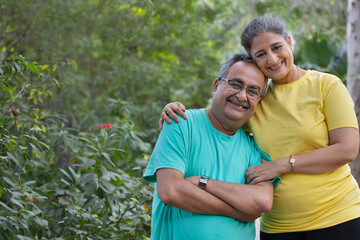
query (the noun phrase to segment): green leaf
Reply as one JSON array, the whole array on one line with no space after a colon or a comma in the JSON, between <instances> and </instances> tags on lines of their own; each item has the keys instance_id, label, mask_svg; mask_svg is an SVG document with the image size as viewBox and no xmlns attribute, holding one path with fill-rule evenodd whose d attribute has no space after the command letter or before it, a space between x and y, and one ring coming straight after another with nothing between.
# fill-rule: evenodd
<instances>
[{"instance_id":1,"label":"green leaf","mask_svg":"<svg viewBox=\"0 0 360 240\"><path fill-rule=\"evenodd\" d=\"M109 212L106 212L104 216L103 217L102 227L105 228L106 228L108 217Z\"/></svg>"},{"instance_id":2,"label":"green leaf","mask_svg":"<svg viewBox=\"0 0 360 240\"><path fill-rule=\"evenodd\" d=\"M104 203L106 201L103 199L95 203L92 207L92 211L96 211L100 209Z\"/></svg>"},{"instance_id":3,"label":"green leaf","mask_svg":"<svg viewBox=\"0 0 360 240\"><path fill-rule=\"evenodd\" d=\"M69 174L66 170L62 169L59 170L69 179L67 180L73 181L74 180Z\"/></svg>"},{"instance_id":4,"label":"green leaf","mask_svg":"<svg viewBox=\"0 0 360 240\"><path fill-rule=\"evenodd\" d=\"M75 184L77 183L79 178L79 174L76 174L73 168L72 167L68 167L68 169L72 175L72 178Z\"/></svg>"},{"instance_id":5,"label":"green leaf","mask_svg":"<svg viewBox=\"0 0 360 240\"><path fill-rule=\"evenodd\" d=\"M7 183L13 187L16 185L14 182L13 182L8 178L4 176L3 175L3 180L7 182Z\"/></svg>"},{"instance_id":6,"label":"green leaf","mask_svg":"<svg viewBox=\"0 0 360 240\"><path fill-rule=\"evenodd\" d=\"M30 145L28 145L27 149L27 153L30 159L32 156L32 146Z\"/></svg>"},{"instance_id":7,"label":"green leaf","mask_svg":"<svg viewBox=\"0 0 360 240\"><path fill-rule=\"evenodd\" d=\"M36 75L40 75L40 71L39 70L35 65L34 63L28 63L27 66L31 72L35 73Z\"/></svg>"},{"instance_id":8,"label":"green leaf","mask_svg":"<svg viewBox=\"0 0 360 240\"><path fill-rule=\"evenodd\" d=\"M48 226L48 221L44 220L46 219L35 218L35 220L34 221L39 225L44 228L47 228Z\"/></svg>"},{"instance_id":9,"label":"green leaf","mask_svg":"<svg viewBox=\"0 0 360 240\"><path fill-rule=\"evenodd\" d=\"M8 157L15 163L18 165L19 165L19 163L17 159L12 153L8 152L7 153Z\"/></svg>"},{"instance_id":10,"label":"green leaf","mask_svg":"<svg viewBox=\"0 0 360 240\"><path fill-rule=\"evenodd\" d=\"M87 209L96 199L96 197L92 197L87 200L86 201L83 206L84 209Z\"/></svg>"},{"instance_id":11,"label":"green leaf","mask_svg":"<svg viewBox=\"0 0 360 240\"><path fill-rule=\"evenodd\" d=\"M0 205L4 207L4 208L13 213L15 213L17 212L6 205L6 204L1 201L0 200Z\"/></svg>"},{"instance_id":12,"label":"green leaf","mask_svg":"<svg viewBox=\"0 0 360 240\"><path fill-rule=\"evenodd\" d=\"M24 206L17 200L13 198L12 197L10 201L14 204L22 208L24 208Z\"/></svg>"},{"instance_id":13,"label":"green leaf","mask_svg":"<svg viewBox=\"0 0 360 240\"><path fill-rule=\"evenodd\" d=\"M36 184L36 181L34 180L30 180L32 181L28 181L22 184L22 186L26 186Z\"/></svg>"},{"instance_id":14,"label":"green leaf","mask_svg":"<svg viewBox=\"0 0 360 240\"><path fill-rule=\"evenodd\" d=\"M93 194L96 189L98 189L99 186L98 185L97 181L93 181L95 182L89 182L85 184L84 188L87 194L91 195L92 194Z\"/></svg>"},{"instance_id":15,"label":"green leaf","mask_svg":"<svg viewBox=\"0 0 360 240\"><path fill-rule=\"evenodd\" d=\"M28 237L21 235L16 235L17 239L22 240L33 240L33 238Z\"/></svg>"},{"instance_id":16,"label":"green leaf","mask_svg":"<svg viewBox=\"0 0 360 240\"><path fill-rule=\"evenodd\" d=\"M105 192L109 194L113 192L115 190L115 186L110 183L107 181L103 181L100 186Z\"/></svg>"},{"instance_id":17,"label":"green leaf","mask_svg":"<svg viewBox=\"0 0 360 240\"><path fill-rule=\"evenodd\" d=\"M71 186L72 184L64 179L62 177L60 181L67 185L67 186Z\"/></svg>"},{"instance_id":18,"label":"green leaf","mask_svg":"<svg viewBox=\"0 0 360 240\"><path fill-rule=\"evenodd\" d=\"M78 66L75 60L71 60L71 64L72 64L74 70L77 71L78 67Z\"/></svg>"}]
</instances>

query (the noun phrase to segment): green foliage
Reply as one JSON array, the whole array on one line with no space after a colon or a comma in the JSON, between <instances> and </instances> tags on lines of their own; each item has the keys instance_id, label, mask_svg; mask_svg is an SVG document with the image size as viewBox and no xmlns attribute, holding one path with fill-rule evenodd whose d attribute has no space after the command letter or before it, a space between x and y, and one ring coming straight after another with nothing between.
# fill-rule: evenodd
<instances>
[{"instance_id":1,"label":"green foliage","mask_svg":"<svg viewBox=\"0 0 360 240\"><path fill-rule=\"evenodd\" d=\"M211 95L211 87L221 63L236 52L242 52L240 34L244 27L254 16L267 14L280 17L286 22L295 39L295 60L301 66L329 71L343 77L346 71L345 31L346 13L346 2L329 0L282 1L278 0L245 1L219 0L184 1L172 0L133 0L49 1L33 0L0 1L0 158L0 239L144 239L150 237L149 207L153 188L140 180L146 164L146 159L158 135L157 124L160 111L165 104L171 101L181 101L189 108L206 106Z\"/></svg>"},{"instance_id":2,"label":"green foliage","mask_svg":"<svg viewBox=\"0 0 360 240\"><path fill-rule=\"evenodd\" d=\"M59 86L57 81L52 77L52 72L46 67L26 61L24 57L19 56L2 61L0 67L1 103L2 115L0 119L0 155L1 159L0 178L0 239L115 239L144 238L149 235L150 224L149 207L151 199L152 189L139 180L146 163L143 154L149 151L149 144L144 143L131 120L121 117L113 124L101 130L99 128L90 133L81 132L76 135L70 132L74 129L66 128L60 119L40 110L45 99L52 96L53 86ZM62 157L57 157L57 153L68 156L70 160L69 165L59 169ZM54 152L56 143L63 145L60 152Z\"/></svg>"}]
</instances>

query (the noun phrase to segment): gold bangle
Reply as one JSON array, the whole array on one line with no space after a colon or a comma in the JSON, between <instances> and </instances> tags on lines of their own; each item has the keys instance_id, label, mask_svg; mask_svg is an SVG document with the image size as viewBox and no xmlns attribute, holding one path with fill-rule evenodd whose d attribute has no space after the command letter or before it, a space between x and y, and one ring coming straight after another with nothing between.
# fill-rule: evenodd
<instances>
[{"instance_id":1,"label":"gold bangle","mask_svg":"<svg viewBox=\"0 0 360 240\"><path fill-rule=\"evenodd\" d=\"M291 173L293 173L294 169L294 167L296 160L293 155L290 155L289 163L291 164Z\"/></svg>"}]
</instances>

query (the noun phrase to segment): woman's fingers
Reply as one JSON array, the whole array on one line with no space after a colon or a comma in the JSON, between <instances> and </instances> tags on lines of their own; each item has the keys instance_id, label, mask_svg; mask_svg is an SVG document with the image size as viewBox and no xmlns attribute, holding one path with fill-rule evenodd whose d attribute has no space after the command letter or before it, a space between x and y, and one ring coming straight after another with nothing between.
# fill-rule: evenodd
<instances>
[{"instance_id":1,"label":"woman's fingers","mask_svg":"<svg viewBox=\"0 0 360 240\"><path fill-rule=\"evenodd\" d=\"M246 179L246 183L248 183L248 184L252 182L255 177L254 173L251 168L247 168L249 169L247 170L245 175Z\"/></svg>"},{"instance_id":2,"label":"woman's fingers","mask_svg":"<svg viewBox=\"0 0 360 240\"><path fill-rule=\"evenodd\" d=\"M162 117L160 117L158 125L158 130L161 131L162 129L163 124L164 120Z\"/></svg>"},{"instance_id":3,"label":"woman's fingers","mask_svg":"<svg viewBox=\"0 0 360 240\"><path fill-rule=\"evenodd\" d=\"M173 123L172 122L168 115L169 111L170 112L169 108L164 108L164 109L161 114L161 120L162 118L164 122L165 121L169 124Z\"/></svg>"},{"instance_id":4,"label":"woman's fingers","mask_svg":"<svg viewBox=\"0 0 360 240\"><path fill-rule=\"evenodd\" d=\"M163 125L164 121L168 123L169 124L173 123L172 122L170 118L172 118L175 122L179 122L180 121L176 113L180 115L182 118L186 120L187 118L184 112L186 111L186 109L184 105L179 102L172 102L174 103L169 103L166 105L161 113L158 125L159 125L159 130L161 130Z\"/></svg>"},{"instance_id":5,"label":"woman's fingers","mask_svg":"<svg viewBox=\"0 0 360 240\"><path fill-rule=\"evenodd\" d=\"M166 113L177 122L179 122L179 118L177 117L175 113L179 114L183 119L186 119L186 116L184 112L186 111L185 106L179 102L173 102L175 103L170 103L165 106Z\"/></svg>"},{"instance_id":6,"label":"woman's fingers","mask_svg":"<svg viewBox=\"0 0 360 240\"><path fill-rule=\"evenodd\" d=\"M171 117L175 122L179 122L179 119L175 112L176 111L172 109L174 108L169 107L167 109L166 107L164 111L167 116L167 117Z\"/></svg>"}]
</instances>

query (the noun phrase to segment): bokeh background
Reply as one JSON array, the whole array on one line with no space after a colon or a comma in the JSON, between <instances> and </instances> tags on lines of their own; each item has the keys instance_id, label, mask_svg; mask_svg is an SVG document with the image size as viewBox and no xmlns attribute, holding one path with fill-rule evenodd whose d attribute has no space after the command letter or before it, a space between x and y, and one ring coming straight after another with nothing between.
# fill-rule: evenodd
<instances>
[{"instance_id":1,"label":"bokeh background","mask_svg":"<svg viewBox=\"0 0 360 240\"><path fill-rule=\"evenodd\" d=\"M148 239L150 235L151 203L153 187L140 179L158 135L158 122L162 108L167 102L180 101L188 108L206 107L211 97L212 84L222 63L235 53L244 52L240 43L240 35L245 25L254 17L260 15L276 16L284 21L295 41L295 61L300 67L334 73L347 83L347 55L346 32L348 20L348 2L331 0L248 0L73 0L0 0L0 239Z\"/></svg>"}]
</instances>

